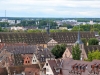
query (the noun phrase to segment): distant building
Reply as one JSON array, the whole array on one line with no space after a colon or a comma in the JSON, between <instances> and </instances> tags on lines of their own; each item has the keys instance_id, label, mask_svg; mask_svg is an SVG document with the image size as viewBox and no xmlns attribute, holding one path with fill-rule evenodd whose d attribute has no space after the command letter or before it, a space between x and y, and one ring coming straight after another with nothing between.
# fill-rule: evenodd
<instances>
[{"instance_id":1,"label":"distant building","mask_svg":"<svg viewBox=\"0 0 100 75\"><path fill-rule=\"evenodd\" d=\"M90 20L89 24L92 25L94 24L93 20Z\"/></svg>"},{"instance_id":2,"label":"distant building","mask_svg":"<svg viewBox=\"0 0 100 75\"><path fill-rule=\"evenodd\" d=\"M8 25L13 25L21 23L21 20L14 20L2 19L0 22L8 22L10 24Z\"/></svg>"},{"instance_id":3,"label":"distant building","mask_svg":"<svg viewBox=\"0 0 100 75\"><path fill-rule=\"evenodd\" d=\"M2 19L1 22L8 22L8 19Z\"/></svg>"},{"instance_id":4,"label":"distant building","mask_svg":"<svg viewBox=\"0 0 100 75\"><path fill-rule=\"evenodd\" d=\"M12 29L10 30L25 30L25 28L23 27L18 27L20 26L16 27L15 26L10 28Z\"/></svg>"},{"instance_id":5,"label":"distant building","mask_svg":"<svg viewBox=\"0 0 100 75\"><path fill-rule=\"evenodd\" d=\"M9 25L14 25L15 24L15 20L8 20Z\"/></svg>"},{"instance_id":6,"label":"distant building","mask_svg":"<svg viewBox=\"0 0 100 75\"><path fill-rule=\"evenodd\" d=\"M59 27L60 30L67 30L67 27Z\"/></svg>"},{"instance_id":7,"label":"distant building","mask_svg":"<svg viewBox=\"0 0 100 75\"><path fill-rule=\"evenodd\" d=\"M16 20L16 24L22 23L21 22L21 20Z\"/></svg>"}]
</instances>

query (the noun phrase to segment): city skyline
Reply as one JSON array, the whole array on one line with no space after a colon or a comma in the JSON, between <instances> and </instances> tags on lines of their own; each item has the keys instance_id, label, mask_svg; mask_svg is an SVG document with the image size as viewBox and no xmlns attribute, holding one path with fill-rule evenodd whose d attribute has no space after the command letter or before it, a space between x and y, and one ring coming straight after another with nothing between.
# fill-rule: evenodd
<instances>
[{"instance_id":1,"label":"city skyline","mask_svg":"<svg viewBox=\"0 0 100 75\"><path fill-rule=\"evenodd\" d=\"M100 1L96 0L93 0L89 1L91 0L86 1L82 0L81 1L77 0L69 0L71 1L67 0L0 0L0 17L5 17L5 9L6 11L6 16L9 17L50 17L54 18L52 17L57 18L79 18L77 17L84 18L100 18L99 11L100 13L99 7L100 9Z\"/></svg>"}]
</instances>

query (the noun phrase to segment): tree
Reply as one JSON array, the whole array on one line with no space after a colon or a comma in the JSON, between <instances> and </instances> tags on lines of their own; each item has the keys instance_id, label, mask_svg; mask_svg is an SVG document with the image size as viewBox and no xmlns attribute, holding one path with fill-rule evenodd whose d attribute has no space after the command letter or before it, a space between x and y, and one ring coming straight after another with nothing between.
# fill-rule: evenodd
<instances>
[{"instance_id":1,"label":"tree","mask_svg":"<svg viewBox=\"0 0 100 75\"><path fill-rule=\"evenodd\" d=\"M60 44L62 45L57 45L51 50L52 54L56 57L54 58L61 58L66 48L66 45L64 44Z\"/></svg>"},{"instance_id":2,"label":"tree","mask_svg":"<svg viewBox=\"0 0 100 75\"><path fill-rule=\"evenodd\" d=\"M90 52L88 54L88 60L91 61L95 59L100 60L100 51L98 50Z\"/></svg>"},{"instance_id":3,"label":"tree","mask_svg":"<svg viewBox=\"0 0 100 75\"><path fill-rule=\"evenodd\" d=\"M81 39L85 46L87 45L87 39L85 38L83 38Z\"/></svg>"},{"instance_id":4,"label":"tree","mask_svg":"<svg viewBox=\"0 0 100 75\"><path fill-rule=\"evenodd\" d=\"M78 44L74 46L73 45L72 52L72 58L75 60L80 60L81 55L81 51L79 47L79 44Z\"/></svg>"},{"instance_id":5,"label":"tree","mask_svg":"<svg viewBox=\"0 0 100 75\"><path fill-rule=\"evenodd\" d=\"M89 45L98 45L99 41L95 38L90 38L88 41Z\"/></svg>"}]
</instances>

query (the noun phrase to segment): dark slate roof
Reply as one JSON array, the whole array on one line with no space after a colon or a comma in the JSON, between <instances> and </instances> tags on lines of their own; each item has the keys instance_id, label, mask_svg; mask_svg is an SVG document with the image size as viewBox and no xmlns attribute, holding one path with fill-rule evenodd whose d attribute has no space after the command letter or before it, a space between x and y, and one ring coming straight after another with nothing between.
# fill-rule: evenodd
<instances>
[{"instance_id":1,"label":"dark slate roof","mask_svg":"<svg viewBox=\"0 0 100 75\"><path fill-rule=\"evenodd\" d=\"M30 44L44 44L48 42L49 38L51 38L58 42L59 43L75 43L77 39L77 36L78 32L60 32L50 33L49 35L46 33L16 33L10 32L6 33L8 32L4 33L6 32L1 32L0 34L0 38L2 43L17 43L22 42ZM83 38L89 39L90 38L96 38L95 35L95 33L93 32L80 32L80 37Z\"/></svg>"},{"instance_id":2,"label":"dark slate roof","mask_svg":"<svg viewBox=\"0 0 100 75\"><path fill-rule=\"evenodd\" d=\"M84 46L84 48L87 55L90 50L91 53L94 49L95 52L95 50L99 50L100 52L100 45L91 45L87 46Z\"/></svg>"},{"instance_id":3,"label":"dark slate roof","mask_svg":"<svg viewBox=\"0 0 100 75\"><path fill-rule=\"evenodd\" d=\"M18 66L19 65L23 65L23 60L21 54L14 54L14 65Z\"/></svg>"},{"instance_id":4,"label":"dark slate roof","mask_svg":"<svg viewBox=\"0 0 100 75\"><path fill-rule=\"evenodd\" d=\"M46 58L55 58L55 56L46 48L42 49L39 49L37 53L36 52L37 59L41 62L46 62Z\"/></svg>"},{"instance_id":5,"label":"dark slate roof","mask_svg":"<svg viewBox=\"0 0 100 75\"><path fill-rule=\"evenodd\" d=\"M0 33L1 42L8 43L16 43L20 42L29 43L30 44L31 43L35 44L39 43L37 44L45 43L44 38L43 40L43 35L40 33L13 33L7 32L9 33Z\"/></svg>"},{"instance_id":6,"label":"dark slate roof","mask_svg":"<svg viewBox=\"0 0 100 75\"><path fill-rule=\"evenodd\" d=\"M32 45L25 45L27 46L23 45L24 46L20 45L22 46L14 45L7 45L9 46L5 46L1 49L4 50L6 49L9 53L10 52L14 54L32 54L36 51L37 47L38 46Z\"/></svg>"},{"instance_id":7,"label":"dark slate roof","mask_svg":"<svg viewBox=\"0 0 100 75\"><path fill-rule=\"evenodd\" d=\"M49 38L50 37L59 43L75 43L78 37L77 38L78 32L56 32L54 33L50 33L50 34ZM93 32L80 32L80 38L86 38L87 40L91 38L96 38L95 35L95 33ZM47 37L44 33L43 35L46 36L43 38L47 39L48 37L48 35Z\"/></svg>"}]
</instances>

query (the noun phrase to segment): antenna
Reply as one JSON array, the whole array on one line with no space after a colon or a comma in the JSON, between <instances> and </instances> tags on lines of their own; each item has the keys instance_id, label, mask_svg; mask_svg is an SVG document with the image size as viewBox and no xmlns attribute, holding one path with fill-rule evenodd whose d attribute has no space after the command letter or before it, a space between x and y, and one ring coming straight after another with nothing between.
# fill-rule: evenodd
<instances>
[{"instance_id":1,"label":"antenna","mask_svg":"<svg viewBox=\"0 0 100 75\"><path fill-rule=\"evenodd\" d=\"M5 11L5 20L6 18L6 9Z\"/></svg>"},{"instance_id":2,"label":"antenna","mask_svg":"<svg viewBox=\"0 0 100 75\"><path fill-rule=\"evenodd\" d=\"M6 22L7 22L6 15L6 9L5 11L5 24ZM5 25L5 29L6 27L6 23Z\"/></svg>"}]
</instances>

